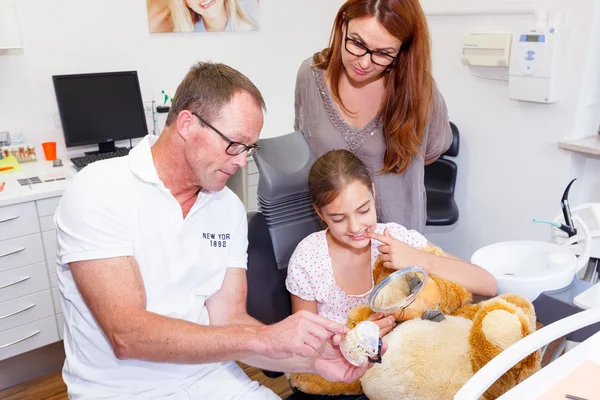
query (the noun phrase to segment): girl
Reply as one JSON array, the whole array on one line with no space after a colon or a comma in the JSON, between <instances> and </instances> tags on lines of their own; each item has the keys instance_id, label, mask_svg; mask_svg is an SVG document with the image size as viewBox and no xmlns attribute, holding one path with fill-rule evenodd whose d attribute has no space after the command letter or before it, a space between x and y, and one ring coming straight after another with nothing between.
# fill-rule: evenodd
<instances>
[{"instance_id":1,"label":"girl","mask_svg":"<svg viewBox=\"0 0 600 400\"><path fill-rule=\"evenodd\" d=\"M302 132L312 151L317 157L332 149L348 149L361 158L374 178L377 200L378 219L383 222L396 222L410 229L422 232L426 219L426 195L424 183L424 166L434 161L449 148L452 139L447 110L443 97L436 88L431 74L430 41L426 20L418 0L348 0L339 10L334 23L329 47L317 53L302 64L298 72L295 93L295 130Z\"/></svg>"},{"instance_id":2,"label":"girl","mask_svg":"<svg viewBox=\"0 0 600 400\"><path fill-rule=\"evenodd\" d=\"M189 32L194 31L198 32L215 31L219 31L256 30L258 25L257 21L259 4L257 0L170 0L170 7L174 32Z\"/></svg>"},{"instance_id":3,"label":"girl","mask_svg":"<svg viewBox=\"0 0 600 400\"><path fill-rule=\"evenodd\" d=\"M334 150L326 153L314 162L309 173L309 191L315 210L326 226L325 230L313 233L301 241L295 250L289 262L286 286L292 297L292 311L307 310L344 324L349 311L354 307L368 302L368 296L374 286L372 269L377 258L381 257L387 268L398 269L413 265L421 266L430 273L458 283L474 294L492 296L496 294L497 287L495 278L484 269L449 255L439 256L417 249L431 244L420 234L395 223L377 224L374 185L364 164L352 152L345 150ZM393 317L382 318L380 314L374 316L383 336L393 328Z\"/></svg>"}]
</instances>

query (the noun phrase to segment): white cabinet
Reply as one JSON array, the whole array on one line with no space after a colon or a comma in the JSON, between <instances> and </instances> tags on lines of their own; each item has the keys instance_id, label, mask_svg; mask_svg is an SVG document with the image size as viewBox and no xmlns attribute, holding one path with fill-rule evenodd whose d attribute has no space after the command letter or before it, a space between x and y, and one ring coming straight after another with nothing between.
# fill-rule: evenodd
<instances>
[{"instance_id":1,"label":"white cabinet","mask_svg":"<svg viewBox=\"0 0 600 400\"><path fill-rule=\"evenodd\" d=\"M62 326L58 327L57 322L63 323L62 312L60 307L54 262L56 255L56 232L53 221L53 216L61 196L9 205L0 207L0 360L5 359L44 346L62 339Z\"/></svg>"},{"instance_id":2,"label":"white cabinet","mask_svg":"<svg viewBox=\"0 0 600 400\"><path fill-rule=\"evenodd\" d=\"M234 175L229 178L227 185L242 201L245 207L248 212L258 210L258 204L257 191L259 179L259 173L256 165L253 159L249 158L246 167L238 169Z\"/></svg>"},{"instance_id":3,"label":"white cabinet","mask_svg":"<svg viewBox=\"0 0 600 400\"><path fill-rule=\"evenodd\" d=\"M247 211L258 211L258 203L257 192L259 177L259 173L255 163L252 159L251 162L249 160L246 170L246 176L247 180L246 189L246 197L244 202L246 206Z\"/></svg>"}]
</instances>

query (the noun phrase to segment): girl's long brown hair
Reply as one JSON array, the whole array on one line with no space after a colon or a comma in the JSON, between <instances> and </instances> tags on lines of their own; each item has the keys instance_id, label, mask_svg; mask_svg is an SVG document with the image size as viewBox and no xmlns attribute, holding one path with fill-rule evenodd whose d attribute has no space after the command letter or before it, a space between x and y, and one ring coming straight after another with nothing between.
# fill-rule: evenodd
<instances>
[{"instance_id":1,"label":"girl's long brown hair","mask_svg":"<svg viewBox=\"0 0 600 400\"><path fill-rule=\"evenodd\" d=\"M361 160L356 155L349 151L344 149L339 149L335 150L331 150L319 157L313 164L309 172L308 181L309 192L312 204L317 209L321 209L334 201L344 190L347 186L357 181L363 183L373 194L373 183L367 168Z\"/></svg>"},{"instance_id":2,"label":"girl's long brown hair","mask_svg":"<svg viewBox=\"0 0 600 400\"><path fill-rule=\"evenodd\" d=\"M401 48L396 61L387 70L385 94L378 116L383 119L383 128L386 145L383 172L403 173L419 150L431 107L434 88L433 79L431 75L430 40L426 19L418 0L348 0L339 10L332 30L329 47L315 54L313 58L317 67L325 69L332 85L332 94L335 100L345 108L339 94L339 83L344 71L341 54L344 40L344 24L354 18L375 17L387 31L402 42Z\"/></svg>"}]
</instances>

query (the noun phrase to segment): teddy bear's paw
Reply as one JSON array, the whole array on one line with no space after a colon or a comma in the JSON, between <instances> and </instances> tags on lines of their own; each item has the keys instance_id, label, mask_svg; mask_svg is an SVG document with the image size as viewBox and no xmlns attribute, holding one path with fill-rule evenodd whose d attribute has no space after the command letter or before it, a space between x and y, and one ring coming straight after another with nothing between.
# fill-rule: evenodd
<instances>
[{"instance_id":1,"label":"teddy bear's paw","mask_svg":"<svg viewBox=\"0 0 600 400\"><path fill-rule=\"evenodd\" d=\"M332 382L328 381L316 374L304 373L292 373L290 376L290 385L295 388L306 394L327 395L335 396L340 395L359 395L363 393L361 385L359 380L349 384L342 382Z\"/></svg>"},{"instance_id":2,"label":"teddy bear's paw","mask_svg":"<svg viewBox=\"0 0 600 400\"><path fill-rule=\"evenodd\" d=\"M521 322L518 315L505 310L493 310L486 314L482 321L482 329L488 341L502 350L506 349L523 337L521 331Z\"/></svg>"},{"instance_id":3,"label":"teddy bear's paw","mask_svg":"<svg viewBox=\"0 0 600 400\"><path fill-rule=\"evenodd\" d=\"M349 329L353 329L357 324L368 319L368 317L374 313L371 309L368 304L364 304L353 308L348 314L346 325Z\"/></svg>"},{"instance_id":4,"label":"teddy bear's paw","mask_svg":"<svg viewBox=\"0 0 600 400\"><path fill-rule=\"evenodd\" d=\"M528 318L521 308L501 298L497 297L481 303L481 308L475 316L469 340L471 348L471 365L474 374L492 359L504 350L523 338L530 332L530 324ZM514 366L495 382L485 393L485 398L497 398L520 382L523 375L535 370L537 355L532 355Z\"/></svg>"},{"instance_id":5,"label":"teddy bear's paw","mask_svg":"<svg viewBox=\"0 0 600 400\"><path fill-rule=\"evenodd\" d=\"M520 308L524 313L527 317L530 323L530 329L527 334L531 333L535 331L536 325L536 319L535 310L533 304L526 298L520 295L510 293L506 293L498 296L498 297Z\"/></svg>"}]
</instances>

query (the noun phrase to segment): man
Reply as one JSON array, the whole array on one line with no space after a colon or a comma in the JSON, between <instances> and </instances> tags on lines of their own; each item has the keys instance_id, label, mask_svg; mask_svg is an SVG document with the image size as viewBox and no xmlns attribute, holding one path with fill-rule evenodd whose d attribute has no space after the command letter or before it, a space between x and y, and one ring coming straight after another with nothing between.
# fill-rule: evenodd
<instances>
[{"instance_id":1,"label":"man","mask_svg":"<svg viewBox=\"0 0 600 400\"><path fill-rule=\"evenodd\" d=\"M159 137L147 136L125 157L96 162L79 172L63 197L55 215L58 234L58 275L65 320L65 362L63 374L71 399L277 399L274 393L250 380L233 360L239 360L257 367L271 370L318 373L328 380L352 382L364 374L367 367L355 368L343 359L337 344L345 327L311 313L298 313L277 324L264 326L246 313L247 220L243 204L225 185L229 177L246 164L248 155L254 152L263 123L264 100L256 87L242 74L222 64L200 63L192 67L178 88L164 129Z\"/></svg>"}]
</instances>

